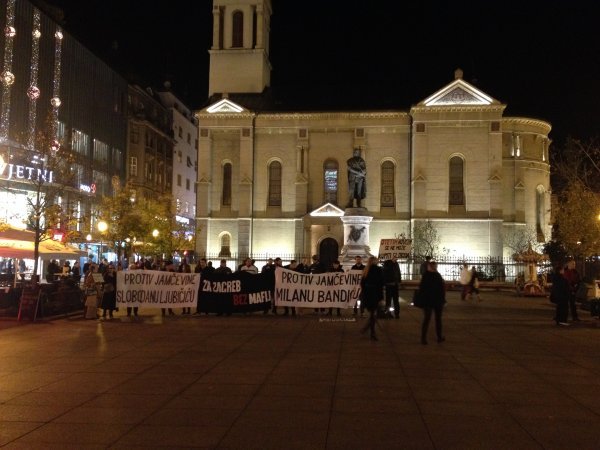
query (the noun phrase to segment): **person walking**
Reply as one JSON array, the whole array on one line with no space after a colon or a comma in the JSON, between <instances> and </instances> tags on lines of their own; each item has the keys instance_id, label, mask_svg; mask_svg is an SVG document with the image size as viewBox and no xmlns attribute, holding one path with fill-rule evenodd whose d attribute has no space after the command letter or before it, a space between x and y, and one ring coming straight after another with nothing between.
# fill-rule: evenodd
<instances>
[{"instance_id":1,"label":"person walking","mask_svg":"<svg viewBox=\"0 0 600 450\"><path fill-rule=\"evenodd\" d=\"M421 264L419 270L421 278L427 271L429 262L431 261L431 256L427 255L425 258L425 259Z\"/></svg>"},{"instance_id":2,"label":"person walking","mask_svg":"<svg viewBox=\"0 0 600 450\"><path fill-rule=\"evenodd\" d=\"M421 344L426 345L428 329L432 313L435 313L435 322L437 341L440 343L446 340L442 333L442 311L446 302L445 297L445 283L442 277L437 270L437 265L435 261L430 261L427 272L422 277L419 287L419 294L424 313L424 316L421 329Z\"/></svg>"},{"instance_id":3,"label":"person walking","mask_svg":"<svg viewBox=\"0 0 600 450\"><path fill-rule=\"evenodd\" d=\"M478 302L482 302L479 293L479 280L475 266L472 266L470 273L470 279L468 284L469 296L474 302L476 296Z\"/></svg>"},{"instance_id":4,"label":"person walking","mask_svg":"<svg viewBox=\"0 0 600 450\"><path fill-rule=\"evenodd\" d=\"M557 267L553 275L552 282L552 286L550 296L550 301L556 305L556 310L554 320L556 321L556 325L565 326L569 326L568 320L568 313L571 290L569 282L564 275L564 269L560 267Z\"/></svg>"},{"instance_id":5,"label":"person walking","mask_svg":"<svg viewBox=\"0 0 600 450\"><path fill-rule=\"evenodd\" d=\"M470 285L472 274L472 272L468 269L468 265L465 261L461 269L460 276L459 280L462 287L461 290L461 300L465 302L470 292Z\"/></svg>"},{"instance_id":6,"label":"person walking","mask_svg":"<svg viewBox=\"0 0 600 450\"><path fill-rule=\"evenodd\" d=\"M401 273L396 257L383 262L383 271L385 286L386 313L386 317L391 317L390 308L393 302L394 314L395 319L399 319L400 306L399 303L399 286L401 282Z\"/></svg>"},{"instance_id":7,"label":"person walking","mask_svg":"<svg viewBox=\"0 0 600 450\"><path fill-rule=\"evenodd\" d=\"M376 314L379 302L383 299L384 284L383 271L378 265L378 259L371 255L363 272L361 281L362 295L362 299L369 314L369 319L367 324L362 328L361 332L366 332L369 328L371 340L378 341L375 330L377 319Z\"/></svg>"}]
</instances>

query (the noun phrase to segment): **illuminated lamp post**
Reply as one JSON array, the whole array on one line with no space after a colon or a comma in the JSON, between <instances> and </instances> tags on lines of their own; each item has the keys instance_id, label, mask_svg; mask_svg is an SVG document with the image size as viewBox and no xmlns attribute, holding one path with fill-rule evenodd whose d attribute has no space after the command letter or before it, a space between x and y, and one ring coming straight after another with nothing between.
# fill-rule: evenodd
<instances>
[{"instance_id":1,"label":"illuminated lamp post","mask_svg":"<svg viewBox=\"0 0 600 450\"><path fill-rule=\"evenodd\" d=\"M98 255L98 264L102 263L101 262L101 258L103 246L103 234L108 228L108 224L104 221L99 221L97 225L98 230L100 233L100 245Z\"/></svg>"}]
</instances>

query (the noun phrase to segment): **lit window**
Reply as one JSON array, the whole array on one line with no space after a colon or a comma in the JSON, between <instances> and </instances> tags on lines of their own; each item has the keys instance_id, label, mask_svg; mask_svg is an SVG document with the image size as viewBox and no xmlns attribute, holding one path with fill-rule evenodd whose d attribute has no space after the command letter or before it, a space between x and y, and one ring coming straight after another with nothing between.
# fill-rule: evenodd
<instances>
[{"instance_id":1,"label":"lit window","mask_svg":"<svg viewBox=\"0 0 600 450\"><path fill-rule=\"evenodd\" d=\"M231 237L229 233L224 233L221 237L220 239L221 249L218 256L221 257L231 257Z\"/></svg>"},{"instance_id":2,"label":"lit window","mask_svg":"<svg viewBox=\"0 0 600 450\"><path fill-rule=\"evenodd\" d=\"M327 203L337 204L338 180L338 165L337 161L333 160L327 160L324 165L324 201Z\"/></svg>"},{"instance_id":3,"label":"lit window","mask_svg":"<svg viewBox=\"0 0 600 450\"><path fill-rule=\"evenodd\" d=\"M133 176L137 176L138 172L137 157L130 157L130 175Z\"/></svg>"}]
</instances>

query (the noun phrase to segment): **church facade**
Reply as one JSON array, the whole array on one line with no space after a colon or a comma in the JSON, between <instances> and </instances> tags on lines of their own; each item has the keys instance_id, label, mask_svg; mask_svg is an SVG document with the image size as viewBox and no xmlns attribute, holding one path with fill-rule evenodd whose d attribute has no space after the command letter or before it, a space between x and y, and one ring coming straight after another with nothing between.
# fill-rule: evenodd
<instances>
[{"instance_id":1,"label":"church facade","mask_svg":"<svg viewBox=\"0 0 600 450\"><path fill-rule=\"evenodd\" d=\"M269 28L271 5L269 0L213 0L214 26L209 93L211 99L205 108L196 112L199 128L197 199L197 253L215 255L321 255L325 260L339 254L346 243L341 218L350 199L346 162L357 148L366 163L366 197L361 204L372 218L369 231L370 251L376 255L380 240L402 235L411 238L415 227L427 221L436 228L441 244L453 256L508 256L505 235L527 229L534 230L541 242L550 238L550 190L549 141L550 124L539 119L504 116L505 105L462 79L462 74L458 69L453 80L407 110L303 112L252 108L251 96L259 97L270 87Z\"/></svg>"}]
</instances>

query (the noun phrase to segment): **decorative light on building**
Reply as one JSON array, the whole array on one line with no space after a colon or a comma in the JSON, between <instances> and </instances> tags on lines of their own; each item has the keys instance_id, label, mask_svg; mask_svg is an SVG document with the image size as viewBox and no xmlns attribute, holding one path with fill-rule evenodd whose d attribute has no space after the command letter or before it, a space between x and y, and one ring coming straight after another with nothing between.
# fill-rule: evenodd
<instances>
[{"instance_id":1,"label":"decorative light on building","mask_svg":"<svg viewBox=\"0 0 600 450\"><path fill-rule=\"evenodd\" d=\"M1 73L2 82L4 86L9 87L13 84L14 84L15 78L14 74L11 72L7 70L6 70Z\"/></svg>"},{"instance_id":2,"label":"decorative light on building","mask_svg":"<svg viewBox=\"0 0 600 450\"><path fill-rule=\"evenodd\" d=\"M33 14L33 26L34 30L32 34L33 36L31 47L30 78L30 87L27 92L29 99L28 133L27 148L31 150L35 148L36 121L37 113L37 99L40 94L39 88L37 88L38 81L39 61L39 40L41 36L41 32L39 30L41 26L41 14L39 10L34 7Z\"/></svg>"},{"instance_id":3,"label":"decorative light on building","mask_svg":"<svg viewBox=\"0 0 600 450\"><path fill-rule=\"evenodd\" d=\"M61 27L56 29L55 36L55 56L53 76L53 89L51 102L52 110L51 112L52 116L52 135L58 139L58 112L61 105L60 94L61 66L62 56L62 45L63 35Z\"/></svg>"},{"instance_id":4,"label":"decorative light on building","mask_svg":"<svg viewBox=\"0 0 600 450\"><path fill-rule=\"evenodd\" d=\"M32 100L36 100L38 99L40 95L40 91L38 87L36 86L30 86L30 87L27 92L28 97Z\"/></svg>"},{"instance_id":5,"label":"decorative light on building","mask_svg":"<svg viewBox=\"0 0 600 450\"><path fill-rule=\"evenodd\" d=\"M13 43L16 30L14 26L15 22L15 6L16 0L6 0L6 20L4 50L3 71L0 75L2 83L1 114L0 115L0 139L8 139L8 134L11 100L11 88L15 78L11 71L13 59Z\"/></svg>"}]
</instances>

